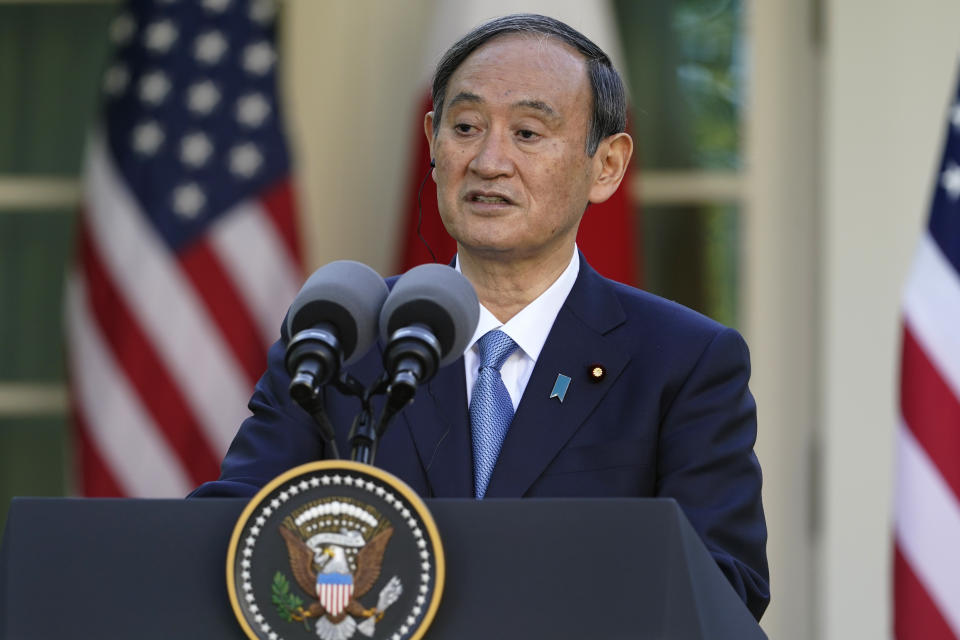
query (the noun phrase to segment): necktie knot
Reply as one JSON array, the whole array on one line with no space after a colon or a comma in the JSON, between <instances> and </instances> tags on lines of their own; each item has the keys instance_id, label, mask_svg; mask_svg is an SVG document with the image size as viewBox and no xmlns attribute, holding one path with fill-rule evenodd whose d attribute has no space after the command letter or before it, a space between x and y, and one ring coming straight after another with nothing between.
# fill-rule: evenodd
<instances>
[{"instance_id":1,"label":"necktie knot","mask_svg":"<svg viewBox=\"0 0 960 640\"><path fill-rule=\"evenodd\" d=\"M486 367L491 367L499 371L503 364L518 347L518 346L508 335L499 329L487 332L477 342L481 368Z\"/></svg>"}]
</instances>

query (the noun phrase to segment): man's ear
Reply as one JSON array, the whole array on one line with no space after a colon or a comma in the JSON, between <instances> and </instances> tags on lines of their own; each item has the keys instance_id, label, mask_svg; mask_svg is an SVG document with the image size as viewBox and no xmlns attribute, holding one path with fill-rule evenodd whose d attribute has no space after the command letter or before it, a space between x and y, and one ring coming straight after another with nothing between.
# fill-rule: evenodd
<instances>
[{"instance_id":1,"label":"man's ear","mask_svg":"<svg viewBox=\"0 0 960 640\"><path fill-rule=\"evenodd\" d=\"M618 133L604 139L598 146L593 158L595 177L589 193L589 202L596 204L604 202L614 194L626 174L627 167L633 151L633 145L632 138L626 133Z\"/></svg>"},{"instance_id":2,"label":"man's ear","mask_svg":"<svg viewBox=\"0 0 960 640\"><path fill-rule=\"evenodd\" d=\"M424 133L426 137L430 151L430 158L435 160L436 156L434 150L434 137L433 133L434 119L434 111L428 111L424 118ZM435 168L433 174L434 181L436 179L435 172Z\"/></svg>"}]
</instances>

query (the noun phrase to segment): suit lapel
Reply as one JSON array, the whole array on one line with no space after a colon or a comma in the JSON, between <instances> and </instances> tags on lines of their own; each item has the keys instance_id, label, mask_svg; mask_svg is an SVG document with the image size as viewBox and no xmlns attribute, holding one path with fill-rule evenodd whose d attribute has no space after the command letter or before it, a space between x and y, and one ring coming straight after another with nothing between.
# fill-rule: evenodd
<instances>
[{"instance_id":1,"label":"suit lapel","mask_svg":"<svg viewBox=\"0 0 960 640\"><path fill-rule=\"evenodd\" d=\"M617 341L605 335L627 318L609 283L588 266L581 255L581 270L575 285L559 313L538 359L503 445L487 491L487 497L521 497L569 440L605 395L629 360ZM571 381L563 401L550 397L559 373L570 377ZM601 382L590 381L589 367L598 362L607 370Z\"/></svg>"},{"instance_id":2,"label":"suit lapel","mask_svg":"<svg viewBox=\"0 0 960 640\"><path fill-rule=\"evenodd\" d=\"M438 375L419 391L414 402L404 410L404 416L413 439L422 465L425 469L433 497L474 497L471 444L470 443L463 358L461 358L440 371Z\"/></svg>"}]
</instances>

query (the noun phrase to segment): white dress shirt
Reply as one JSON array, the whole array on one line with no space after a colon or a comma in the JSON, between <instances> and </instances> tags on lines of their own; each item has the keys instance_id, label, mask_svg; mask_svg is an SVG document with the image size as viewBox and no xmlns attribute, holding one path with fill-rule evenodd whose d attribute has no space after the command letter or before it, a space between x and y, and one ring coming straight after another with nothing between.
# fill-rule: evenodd
<instances>
[{"instance_id":1,"label":"white dress shirt","mask_svg":"<svg viewBox=\"0 0 960 640\"><path fill-rule=\"evenodd\" d=\"M579 256L575 245L570 262L567 267L549 288L504 324L481 304L479 320L476 331L464 354L467 400L468 407L480 365L477 341L488 332L498 328L505 332L519 347L506 361L501 369L501 376L516 411L537 360L558 313L574 285L579 272ZM455 269L460 270L459 259Z\"/></svg>"}]
</instances>

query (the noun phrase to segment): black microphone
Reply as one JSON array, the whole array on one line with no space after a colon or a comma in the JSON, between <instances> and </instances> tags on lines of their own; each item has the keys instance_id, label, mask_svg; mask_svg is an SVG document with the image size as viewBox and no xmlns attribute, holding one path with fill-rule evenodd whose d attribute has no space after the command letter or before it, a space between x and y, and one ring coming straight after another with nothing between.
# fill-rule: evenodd
<instances>
[{"instance_id":1,"label":"black microphone","mask_svg":"<svg viewBox=\"0 0 960 640\"><path fill-rule=\"evenodd\" d=\"M286 328L291 339L287 347L285 363L291 378L289 393L295 401L309 411L318 398L322 386L336 378L342 366L351 364L360 358L371 348L377 337L377 317L389 291L382 278L369 266L353 261L334 261L316 270L307 280L297 295L288 312Z\"/></svg>"},{"instance_id":2,"label":"black microphone","mask_svg":"<svg viewBox=\"0 0 960 640\"><path fill-rule=\"evenodd\" d=\"M449 266L437 264L426 264L411 269L397 281L380 312L380 334L386 345L384 353L384 367L389 380L387 391L389 411L395 412L412 400L418 385L431 379L439 367L452 363L460 357L474 333L479 319L479 302L473 287L464 276ZM383 416L378 431L386 427Z\"/></svg>"}]
</instances>

